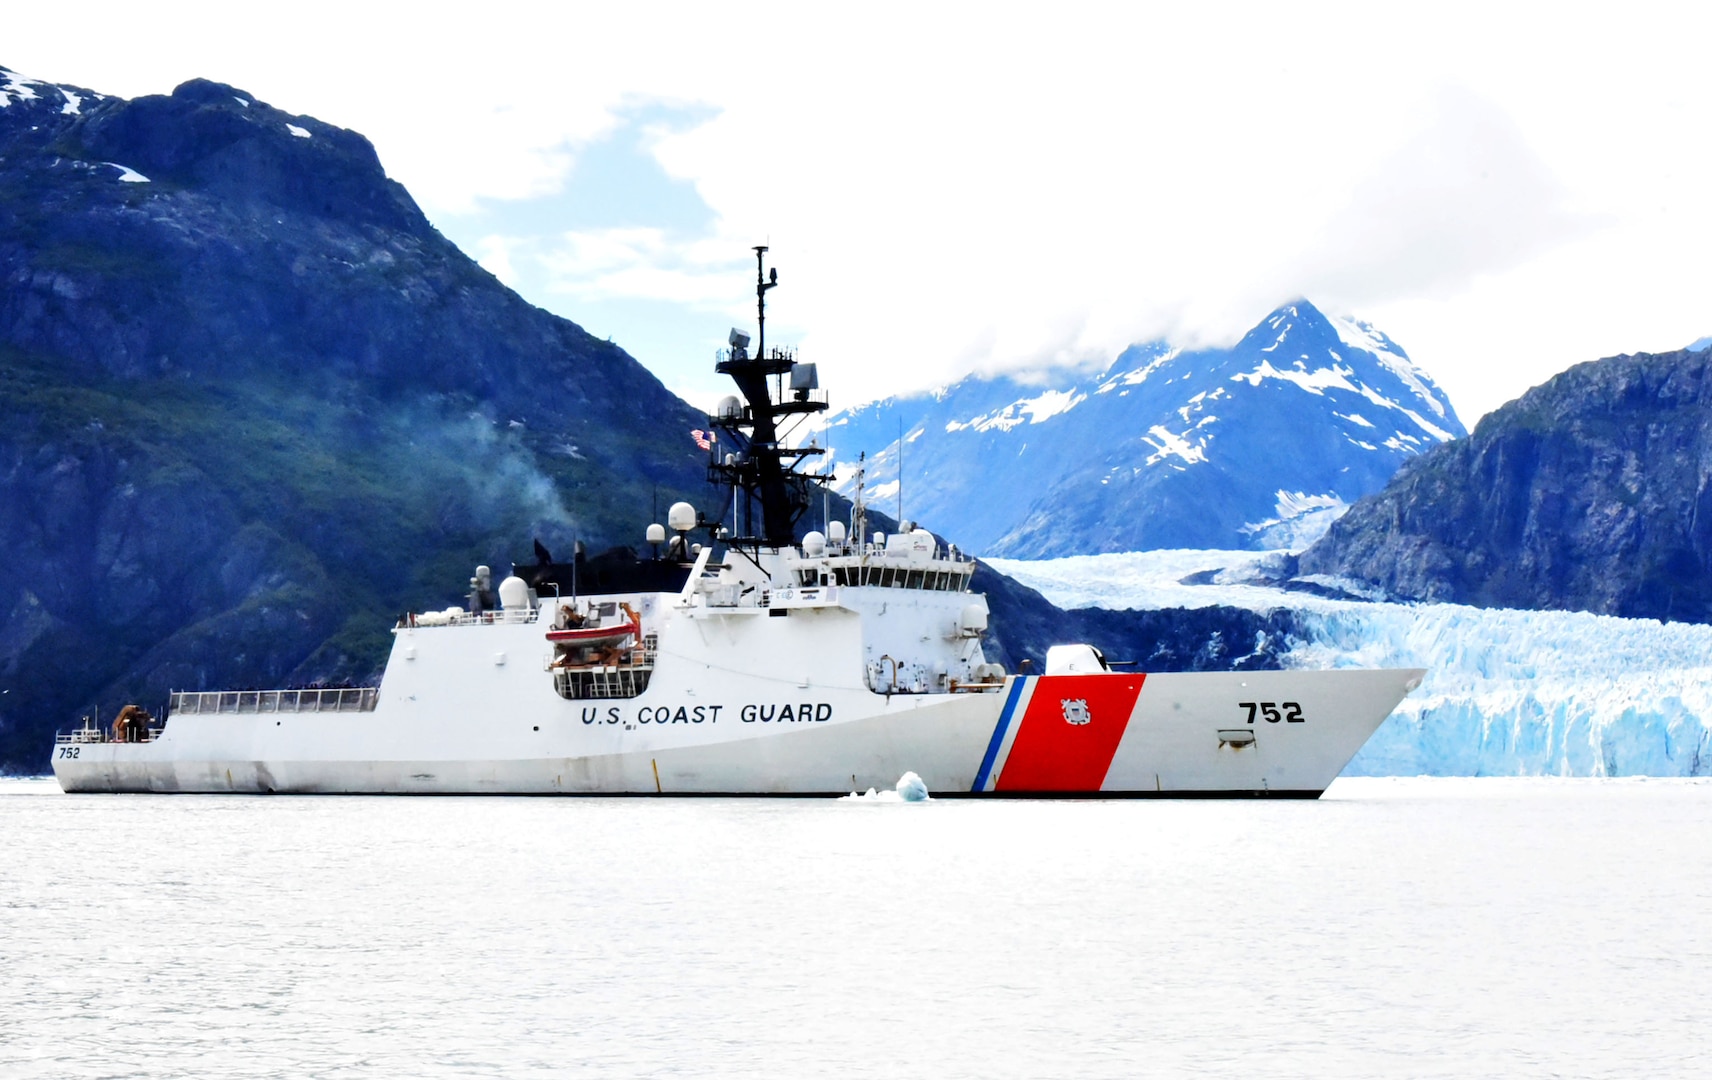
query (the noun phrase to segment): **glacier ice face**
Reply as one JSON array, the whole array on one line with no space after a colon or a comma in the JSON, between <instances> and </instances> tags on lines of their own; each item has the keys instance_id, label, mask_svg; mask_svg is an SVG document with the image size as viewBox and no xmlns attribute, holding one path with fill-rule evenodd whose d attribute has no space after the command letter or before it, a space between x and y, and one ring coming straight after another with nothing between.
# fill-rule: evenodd
<instances>
[{"instance_id":1,"label":"glacier ice face","mask_svg":"<svg viewBox=\"0 0 1712 1080\"><path fill-rule=\"evenodd\" d=\"M1476 609L1460 605L1334 604L1333 609L1302 612L1306 641L1290 654L1303 667L1425 666L1429 673L1421 689L1401 704L1345 771L1351 775L1455 775L1712 776L1712 626L1605 617L1583 613Z\"/></svg>"},{"instance_id":2,"label":"glacier ice face","mask_svg":"<svg viewBox=\"0 0 1712 1080\"><path fill-rule=\"evenodd\" d=\"M1230 605L1258 610L1291 609L1301 630L1285 662L1302 668L1425 667L1429 674L1352 761L1343 775L1712 776L1712 626L1566 612L1481 609L1451 604L1405 604L1327 599L1276 589L1263 582L1270 556L1258 552L1174 551L1133 553L1041 561L993 560L993 566L1062 605L1119 608Z\"/></svg>"}]
</instances>

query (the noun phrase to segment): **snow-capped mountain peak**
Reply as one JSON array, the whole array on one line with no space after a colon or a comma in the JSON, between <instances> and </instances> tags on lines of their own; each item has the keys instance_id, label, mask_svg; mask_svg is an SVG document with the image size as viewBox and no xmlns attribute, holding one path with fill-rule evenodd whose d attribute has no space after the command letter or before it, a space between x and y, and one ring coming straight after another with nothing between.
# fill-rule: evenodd
<instances>
[{"instance_id":1,"label":"snow-capped mountain peak","mask_svg":"<svg viewBox=\"0 0 1712 1080\"><path fill-rule=\"evenodd\" d=\"M898 511L943 532L973 551L1029 557L1165 547L1266 547L1303 545L1360 496L1381 488L1403 459L1464 433L1447 398L1397 343L1369 323L1325 314L1304 299L1275 309L1230 349L1182 350L1160 340L1131 346L1098 373L1067 371L1029 378L972 376L939 391L881 401L830 417L824 437L846 463L865 450L869 498L896 497L899 432L903 430L903 490L908 500Z\"/></svg>"}]
</instances>

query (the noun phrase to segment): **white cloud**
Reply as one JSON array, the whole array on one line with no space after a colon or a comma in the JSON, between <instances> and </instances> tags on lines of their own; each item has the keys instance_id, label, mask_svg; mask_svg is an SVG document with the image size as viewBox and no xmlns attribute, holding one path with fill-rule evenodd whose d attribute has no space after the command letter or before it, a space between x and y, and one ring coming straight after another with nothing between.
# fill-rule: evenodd
<instances>
[{"instance_id":1,"label":"white cloud","mask_svg":"<svg viewBox=\"0 0 1712 1080\"><path fill-rule=\"evenodd\" d=\"M979 6L582 9L523 4L492 20L426 7L402 21L390 11L308 2L284 9L93 4L78 36L45 6L8 13L6 63L32 75L129 95L163 91L194 74L225 80L271 103L369 134L387 166L436 218L559 190L584 149L644 100L698 104L715 116L691 130L657 132L651 150L668 174L692 182L716 221L694 240L639 230L495 237L472 252L504 279L536 259L560 311L586 298L666 299L718 337L752 305L747 246L771 241L785 287L771 298L781 335L789 326L840 401L947 381L966 370L1100 359L1129 343L1165 333L1186 344L1231 340L1274 304L1300 292L1373 318L1433 372L1470 417L1569 364L1610 352L1675 347L1706 332L1712 209L1701 192L1712 161L1712 100L1702 88L1704 16L1688 6L1631 6L1605 19L1543 19L1529 6L1439 4L1433 11L1309 5L1056 5L1050 14Z\"/></svg>"},{"instance_id":2,"label":"white cloud","mask_svg":"<svg viewBox=\"0 0 1712 1080\"><path fill-rule=\"evenodd\" d=\"M743 267L727 247L711 252L708 244L679 242L663 230L648 228L615 228L571 232L543 239L534 255L548 276L548 288L559 293L589 299L631 299L664 300L715 312L730 307Z\"/></svg>"},{"instance_id":3,"label":"white cloud","mask_svg":"<svg viewBox=\"0 0 1712 1080\"><path fill-rule=\"evenodd\" d=\"M1606 221L1570 208L1565 188L1531 149L1513 120L1489 100L1457 87L1440 91L1431 120L1351 186L1346 199L1316 231L1318 235L1279 271L1276 288L1294 288L1331 305L1361 305L1408 296L1447 296L1465 289L1476 276L1499 273L1594 230Z\"/></svg>"}]
</instances>

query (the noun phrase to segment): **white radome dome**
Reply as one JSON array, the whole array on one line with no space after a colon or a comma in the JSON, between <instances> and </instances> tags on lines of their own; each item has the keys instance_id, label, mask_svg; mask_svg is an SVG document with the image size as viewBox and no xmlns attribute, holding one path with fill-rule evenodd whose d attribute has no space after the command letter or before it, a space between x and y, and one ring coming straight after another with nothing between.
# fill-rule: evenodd
<instances>
[{"instance_id":1,"label":"white radome dome","mask_svg":"<svg viewBox=\"0 0 1712 1080\"><path fill-rule=\"evenodd\" d=\"M528 586L523 580L515 575L510 575L501 582L498 592L501 606L506 610L525 610L529 608Z\"/></svg>"},{"instance_id":2,"label":"white radome dome","mask_svg":"<svg viewBox=\"0 0 1712 1080\"><path fill-rule=\"evenodd\" d=\"M697 527L697 513L694 507L686 502L677 502L671 506L668 513L667 524L673 531L686 532Z\"/></svg>"}]
</instances>

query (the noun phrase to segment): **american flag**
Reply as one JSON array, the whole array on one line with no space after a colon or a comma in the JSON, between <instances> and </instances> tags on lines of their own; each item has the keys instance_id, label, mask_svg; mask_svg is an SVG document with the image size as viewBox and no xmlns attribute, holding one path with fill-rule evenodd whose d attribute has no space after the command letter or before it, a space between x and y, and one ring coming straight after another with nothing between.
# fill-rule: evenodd
<instances>
[{"instance_id":1,"label":"american flag","mask_svg":"<svg viewBox=\"0 0 1712 1080\"><path fill-rule=\"evenodd\" d=\"M716 439L716 433L709 431L704 431L700 429L693 429L690 433L699 449L706 451L711 450L713 443Z\"/></svg>"}]
</instances>

